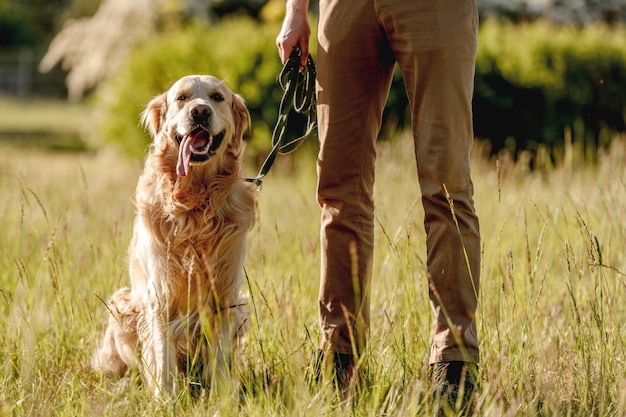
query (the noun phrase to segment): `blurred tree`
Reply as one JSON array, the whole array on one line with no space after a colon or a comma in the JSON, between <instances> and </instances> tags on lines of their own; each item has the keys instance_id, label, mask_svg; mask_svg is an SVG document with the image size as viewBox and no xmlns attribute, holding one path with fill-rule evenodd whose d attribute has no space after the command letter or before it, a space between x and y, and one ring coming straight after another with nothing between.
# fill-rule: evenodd
<instances>
[{"instance_id":1,"label":"blurred tree","mask_svg":"<svg viewBox=\"0 0 626 417\"><path fill-rule=\"evenodd\" d=\"M100 4L100 0L0 0L0 49L14 49L26 46L33 47L38 47L48 43L66 20L78 17L93 15Z\"/></svg>"},{"instance_id":2,"label":"blurred tree","mask_svg":"<svg viewBox=\"0 0 626 417\"><path fill-rule=\"evenodd\" d=\"M571 23L582 25L600 21L612 24L619 22L626 22L626 0L477 0L477 4L482 17L490 16L507 18L515 22L533 20L543 17L548 19L555 23Z\"/></svg>"},{"instance_id":3,"label":"blurred tree","mask_svg":"<svg viewBox=\"0 0 626 417\"><path fill-rule=\"evenodd\" d=\"M70 0L0 0L0 48L5 49L14 49L26 46L36 46L48 41L57 28L56 25L60 12L66 8Z\"/></svg>"},{"instance_id":4,"label":"blurred tree","mask_svg":"<svg viewBox=\"0 0 626 417\"><path fill-rule=\"evenodd\" d=\"M64 22L68 20L82 17L93 16L101 4L101 0L65 0L68 4L59 14L59 20L56 22L55 35L62 26Z\"/></svg>"},{"instance_id":5,"label":"blurred tree","mask_svg":"<svg viewBox=\"0 0 626 417\"><path fill-rule=\"evenodd\" d=\"M212 0L210 3L211 10L217 16L223 16L235 13L240 14L244 14L255 17L258 17L267 0Z\"/></svg>"},{"instance_id":6,"label":"blurred tree","mask_svg":"<svg viewBox=\"0 0 626 417\"><path fill-rule=\"evenodd\" d=\"M137 0L133 1L121 0L103 0L95 15L89 18L69 19L51 43L47 52L40 64L40 69L45 72L53 68L56 64L61 63L64 69L69 70L66 82L69 96L75 99L80 97L89 89L106 76L114 71L132 50L138 40L152 32L156 25L159 9L165 5L168 1Z\"/></svg>"},{"instance_id":7,"label":"blurred tree","mask_svg":"<svg viewBox=\"0 0 626 417\"><path fill-rule=\"evenodd\" d=\"M68 20L56 37L52 41L46 54L41 62L40 69L45 72L60 64L68 71L67 85L70 98L77 99L115 71L133 50L139 42L147 40L156 33L177 30L194 21L209 23L225 14L242 13L258 17L260 10L267 0L103 0L93 17ZM84 0L75 0L74 8L84 7Z\"/></svg>"}]
</instances>

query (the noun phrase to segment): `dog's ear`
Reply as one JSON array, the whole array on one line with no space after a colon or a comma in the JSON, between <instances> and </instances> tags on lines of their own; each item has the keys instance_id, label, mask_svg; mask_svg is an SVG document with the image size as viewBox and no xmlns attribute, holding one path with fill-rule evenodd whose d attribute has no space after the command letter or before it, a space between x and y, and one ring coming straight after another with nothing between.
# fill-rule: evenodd
<instances>
[{"instance_id":1,"label":"dog's ear","mask_svg":"<svg viewBox=\"0 0 626 417\"><path fill-rule=\"evenodd\" d=\"M232 110L235 121L236 128L235 133L235 137L239 140L244 139L248 139L248 135L251 122L251 117L249 112L242 97L236 94L233 94L233 99Z\"/></svg>"},{"instance_id":2,"label":"dog's ear","mask_svg":"<svg viewBox=\"0 0 626 417\"><path fill-rule=\"evenodd\" d=\"M141 114L141 124L146 128L154 138L159 133L164 123L167 111L167 92L153 98L149 103L146 108Z\"/></svg>"}]
</instances>

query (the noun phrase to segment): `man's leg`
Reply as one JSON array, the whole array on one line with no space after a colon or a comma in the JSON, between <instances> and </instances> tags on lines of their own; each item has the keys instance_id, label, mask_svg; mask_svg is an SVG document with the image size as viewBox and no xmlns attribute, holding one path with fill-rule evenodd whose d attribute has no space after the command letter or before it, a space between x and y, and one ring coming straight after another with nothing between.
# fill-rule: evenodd
<instances>
[{"instance_id":1,"label":"man's leg","mask_svg":"<svg viewBox=\"0 0 626 417\"><path fill-rule=\"evenodd\" d=\"M423 0L419 2L397 1L398 5L384 25L393 29L388 31L391 45L396 54L405 79L412 112L416 159L425 214L425 227L427 235L427 264L431 302L436 316L435 335L430 359L431 363L458 361L478 363L479 355L475 318L479 292L480 250L479 226L473 203L473 186L470 176L470 154L473 141L471 102L472 98L478 21L474 0Z\"/></svg>"},{"instance_id":2,"label":"man's leg","mask_svg":"<svg viewBox=\"0 0 626 417\"><path fill-rule=\"evenodd\" d=\"M351 354L359 351L365 342L369 321L369 286L372 264L374 213L373 190L374 183L375 145L390 84L393 67L393 59L386 40L379 29L372 0L321 0L318 35L318 92L318 122L321 147L318 162L318 199L322 207L321 226L321 278L319 298L319 316L322 334L321 349L332 353Z\"/></svg>"}]
</instances>

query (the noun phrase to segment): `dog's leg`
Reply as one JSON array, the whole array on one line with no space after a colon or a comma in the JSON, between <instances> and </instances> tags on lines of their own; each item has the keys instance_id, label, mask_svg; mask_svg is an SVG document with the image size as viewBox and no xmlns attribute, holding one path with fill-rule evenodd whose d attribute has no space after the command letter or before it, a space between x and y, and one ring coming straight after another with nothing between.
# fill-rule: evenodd
<instances>
[{"instance_id":1,"label":"dog's leg","mask_svg":"<svg viewBox=\"0 0 626 417\"><path fill-rule=\"evenodd\" d=\"M212 312L207 315L203 324L203 332L206 340L207 354L203 357L202 378L205 384L210 385L212 392L219 396L223 393L227 393L232 384L231 365L232 346L231 333L232 324L230 318L231 314L227 311L216 312Z\"/></svg>"},{"instance_id":2,"label":"dog's leg","mask_svg":"<svg viewBox=\"0 0 626 417\"><path fill-rule=\"evenodd\" d=\"M135 362L137 351L137 331L138 309L133 305L129 290L128 288L122 288L113 295L107 306L110 312L109 323L106 331L104 337L92 356L91 363L93 369L104 372L110 376L121 377L125 374L128 368L132 366Z\"/></svg>"},{"instance_id":3,"label":"dog's leg","mask_svg":"<svg viewBox=\"0 0 626 417\"><path fill-rule=\"evenodd\" d=\"M112 316L111 318L105 334L99 345L94 352L91 359L91 365L94 370L103 372L108 375L116 377L121 377L126 373L128 366L122 358L117 348L116 337L122 330Z\"/></svg>"},{"instance_id":4,"label":"dog's leg","mask_svg":"<svg viewBox=\"0 0 626 417\"><path fill-rule=\"evenodd\" d=\"M164 261L153 244L152 236L142 217L138 217L135 222L134 234L129 251L129 268L134 293L141 294L141 303L143 311L142 320L137 326L139 339L142 349L142 369L146 382L156 398L166 396L172 398L176 392L177 367L175 346L176 342L170 335L170 306L169 293L166 286L167 266L162 263Z\"/></svg>"},{"instance_id":5,"label":"dog's leg","mask_svg":"<svg viewBox=\"0 0 626 417\"><path fill-rule=\"evenodd\" d=\"M226 386L233 381L233 369L232 365L239 338L245 332L247 316L247 298L242 296L240 292L243 279L243 265L246 248L246 234L239 234L224 247L230 247L230 250L224 252L214 270L216 283L211 292L215 308L209 314L209 322L204 328L205 334L209 343L210 351L209 358L205 358L205 379L212 382L219 387Z\"/></svg>"},{"instance_id":6,"label":"dog's leg","mask_svg":"<svg viewBox=\"0 0 626 417\"><path fill-rule=\"evenodd\" d=\"M157 300L153 298L148 304L148 311L146 323L146 332L145 339L146 343L144 355L144 373L149 385L153 392L155 397L167 396L171 397L175 396L176 388L177 369L176 362L176 352L171 339L169 329L169 317L162 311L167 309Z\"/></svg>"},{"instance_id":7,"label":"dog's leg","mask_svg":"<svg viewBox=\"0 0 626 417\"><path fill-rule=\"evenodd\" d=\"M227 307L215 316L215 332L216 336L214 345L215 347L215 371L220 378L227 378L236 370L234 366L236 362L235 357L240 339L242 339L247 327L247 298L241 296L234 304Z\"/></svg>"}]
</instances>

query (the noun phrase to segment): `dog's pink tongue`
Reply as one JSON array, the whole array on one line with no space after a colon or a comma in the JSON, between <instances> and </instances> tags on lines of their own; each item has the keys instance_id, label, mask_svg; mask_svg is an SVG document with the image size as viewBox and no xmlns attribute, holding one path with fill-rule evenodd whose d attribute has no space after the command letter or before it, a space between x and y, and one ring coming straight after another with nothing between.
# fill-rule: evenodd
<instances>
[{"instance_id":1,"label":"dog's pink tongue","mask_svg":"<svg viewBox=\"0 0 626 417\"><path fill-rule=\"evenodd\" d=\"M186 135L182 140L180 144L179 155L177 166L177 174L182 177L188 176L191 168L190 162L192 153L194 148L200 148L207 145L208 134L203 131L196 132L198 133Z\"/></svg>"},{"instance_id":2,"label":"dog's pink tongue","mask_svg":"<svg viewBox=\"0 0 626 417\"><path fill-rule=\"evenodd\" d=\"M193 139L192 135L186 135L182 140L180 144L179 155L177 165L177 174L181 177L187 176L190 170L190 162L192 151L192 147Z\"/></svg>"}]
</instances>

